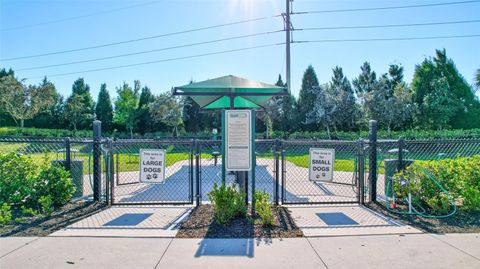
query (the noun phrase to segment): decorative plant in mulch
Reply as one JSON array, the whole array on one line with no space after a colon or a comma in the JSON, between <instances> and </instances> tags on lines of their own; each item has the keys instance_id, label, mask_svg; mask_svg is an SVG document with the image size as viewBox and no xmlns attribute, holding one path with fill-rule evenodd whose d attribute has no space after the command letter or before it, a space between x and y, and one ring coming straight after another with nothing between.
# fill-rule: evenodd
<instances>
[{"instance_id":1,"label":"decorative plant in mulch","mask_svg":"<svg viewBox=\"0 0 480 269\"><path fill-rule=\"evenodd\" d=\"M263 191L255 192L256 204L256 214L247 214L248 209L245 203L245 192L236 188L235 184L227 186L223 183L220 187L215 184L212 191L208 195L213 204L209 205L200 205L194 209L187 220L180 227L177 237L184 238L241 238L264 237L268 238L273 237L302 237L303 233L298 228L290 216L288 209L281 207L274 207L267 193Z\"/></svg>"}]
</instances>

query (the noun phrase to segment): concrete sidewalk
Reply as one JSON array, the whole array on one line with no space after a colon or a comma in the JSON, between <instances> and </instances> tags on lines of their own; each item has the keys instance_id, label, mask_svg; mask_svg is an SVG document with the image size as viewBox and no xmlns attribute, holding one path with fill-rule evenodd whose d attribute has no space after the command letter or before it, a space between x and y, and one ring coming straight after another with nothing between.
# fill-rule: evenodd
<instances>
[{"instance_id":1,"label":"concrete sidewalk","mask_svg":"<svg viewBox=\"0 0 480 269\"><path fill-rule=\"evenodd\" d=\"M58 237L24 238L14 237L0 238L0 269L12 268L227 268L303 268L467 268L480 268L480 234L455 234L441 235L419 234L406 234L404 235L375 235L273 239L197 239L105 237Z\"/></svg>"}]
</instances>

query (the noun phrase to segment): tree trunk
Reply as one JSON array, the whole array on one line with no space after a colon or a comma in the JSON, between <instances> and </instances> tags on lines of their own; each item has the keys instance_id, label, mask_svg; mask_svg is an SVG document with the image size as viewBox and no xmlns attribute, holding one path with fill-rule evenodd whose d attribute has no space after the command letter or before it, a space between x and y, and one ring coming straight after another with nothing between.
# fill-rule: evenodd
<instances>
[{"instance_id":1,"label":"tree trunk","mask_svg":"<svg viewBox=\"0 0 480 269\"><path fill-rule=\"evenodd\" d=\"M20 127L23 128L24 126L24 119L20 119Z\"/></svg>"},{"instance_id":2,"label":"tree trunk","mask_svg":"<svg viewBox=\"0 0 480 269\"><path fill-rule=\"evenodd\" d=\"M328 124L326 125L328 138L331 139L330 130L330 128Z\"/></svg>"},{"instance_id":3,"label":"tree trunk","mask_svg":"<svg viewBox=\"0 0 480 269\"><path fill-rule=\"evenodd\" d=\"M133 139L133 128L130 128L130 138Z\"/></svg>"}]
</instances>

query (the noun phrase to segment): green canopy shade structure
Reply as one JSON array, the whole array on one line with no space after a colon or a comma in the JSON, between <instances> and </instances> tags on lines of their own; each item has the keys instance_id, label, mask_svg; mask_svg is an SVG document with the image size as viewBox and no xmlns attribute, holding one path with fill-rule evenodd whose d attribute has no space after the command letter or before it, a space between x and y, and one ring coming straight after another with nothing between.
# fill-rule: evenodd
<instances>
[{"instance_id":1,"label":"green canopy shade structure","mask_svg":"<svg viewBox=\"0 0 480 269\"><path fill-rule=\"evenodd\" d=\"M288 93L286 88L246 79L230 75L173 88L173 95L184 95L189 96L204 109L243 108L264 108L269 99L275 96L287 95Z\"/></svg>"}]
</instances>

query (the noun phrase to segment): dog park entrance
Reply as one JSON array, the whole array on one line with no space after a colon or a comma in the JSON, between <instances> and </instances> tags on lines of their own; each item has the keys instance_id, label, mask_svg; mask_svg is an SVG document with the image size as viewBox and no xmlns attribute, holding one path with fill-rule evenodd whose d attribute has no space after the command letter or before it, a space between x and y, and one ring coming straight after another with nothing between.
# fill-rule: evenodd
<instances>
[{"instance_id":1,"label":"dog park entrance","mask_svg":"<svg viewBox=\"0 0 480 269\"><path fill-rule=\"evenodd\" d=\"M110 183L111 203L116 204L195 204L209 201L208 194L213 188L214 184L222 185L222 170L221 141L215 140L119 140L110 142L110 147L106 152L106 164L110 169L106 176ZM364 155L358 141L331 141L255 140L255 168L248 173L248 178L253 178L251 173L255 173L255 181L249 181L246 188L266 191L274 203L290 204L357 203L364 194L360 188L363 184L364 162L358 160ZM143 168L141 151L152 151L162 149L165 153L164 177L159 182L149 182L141 179ZM312 165L314 161L310 155L311 149L320 149L335 152L332 162L323 165L331 169L331 177L326 180L315 178L310 170L318 166ZM235 174L226 172L225 184L234 184L239 185L238 178Z\"/></svg>"}]
</instances>

